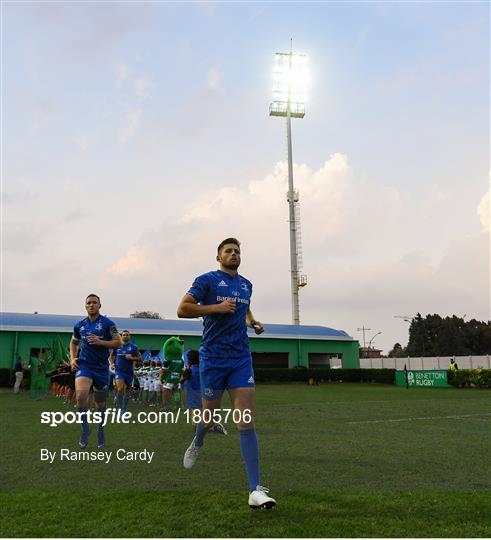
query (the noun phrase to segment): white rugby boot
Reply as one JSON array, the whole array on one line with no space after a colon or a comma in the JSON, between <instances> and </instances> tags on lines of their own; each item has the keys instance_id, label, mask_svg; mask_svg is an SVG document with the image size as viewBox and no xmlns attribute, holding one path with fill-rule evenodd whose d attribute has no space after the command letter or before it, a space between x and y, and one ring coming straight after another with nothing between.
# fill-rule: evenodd
<instances>
[{"instance_id":1,"label":"white rugby boot","mask_svg":"<svg viewBox=\"0 0 491 540\"><path fill-rule=\"evenodd\" d=\"M208 431L208 433L211 433L224 435L228 435L228 432L223 424L219 423L215 423Z\"/></svg>"},{"instance_id":2,"label":"white rugby boot","mask_svg":"<svg viewBox=\"0 0 491 540\"><path fill-rule=\"evenodd\" d=\"M193 467L196 462L199 452L201 447L199 447L195 446L194 441L194 439L184 454L183 463L184 468L189 469Z\"/></svg>"},{"instance_id":3,"label":"white rugby boot","mask_svg":"<svg viewBox=\"0 0 491 540\"><path fill-rule=\"evenodd\" d=\"M249 498L249 504L250 508L255 509L271 509L276 505L276 500L268 496L269 489L258 485L255 490L250 493Z\"/></svg>"}]
</instances>

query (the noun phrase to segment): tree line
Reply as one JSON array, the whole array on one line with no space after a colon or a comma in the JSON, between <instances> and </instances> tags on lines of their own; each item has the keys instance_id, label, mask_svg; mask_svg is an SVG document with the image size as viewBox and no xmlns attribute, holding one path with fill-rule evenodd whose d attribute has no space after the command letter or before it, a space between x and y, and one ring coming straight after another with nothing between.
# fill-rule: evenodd
<instances>
[{"instance_id":1,"label":"tree line","mask_svg":"<svg viewBox=\"0 0 491 540\"><path fill-rule=\"evenodd\" d=\"M484 355L491 354L491 326L490 321L480 321L473 319L466 321L462 318L455 315L443 317L437 314L422 316L419 312L411 321L409 329L409 338L407 347L403 347L397 342L387 356L391 357L424 356L428 357L435 356L451 356Z\"/></svg>"}]
</instances>

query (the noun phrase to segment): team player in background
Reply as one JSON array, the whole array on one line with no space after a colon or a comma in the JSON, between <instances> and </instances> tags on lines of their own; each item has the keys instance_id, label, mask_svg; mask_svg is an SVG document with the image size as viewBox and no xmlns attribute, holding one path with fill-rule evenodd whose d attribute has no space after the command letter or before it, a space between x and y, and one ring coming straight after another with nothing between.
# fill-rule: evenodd
<instances>
[{"instance_id":1,"label":"team player in background","mask_svg":"<svg viewBox=\"0 0 491 540\"><path fill-rule=\"evenodd\" d=\"M115 370L116 394L116 402L121 414L125 414L133 382L134 374L134 364L142 358L137 345L131 341L130 332L124 329L121 334L122 346L114 351L111 351L109 359L114 366Z\"/></svg>"},{"instance_id":2,"label":"team player in background","mask_svg":"<svg viewBox=\"0 0 491 540\"><path fill-rule=\"evenodd\" d=\"M188 350L187 352L186 359L187 363L184 370L181 375L180 382L185 393L186 407L191 413L192 423L195 427L194 414L198 409L201 412L202 401L201 403L201 395L199 369L199 350ZM227 435L228 433L224 426L220 423L217 423L209 427L208 432L218 434Z\"/></svg>"},{"instance_id":3,"label":"team player in background","mask_svg":"<svg viewBox=\"0 0 491 540\"><path fill-rule=\"evenodd\" d=\"M200 382L203 402L203 410L210 410L212 419L214 409L220 409L221 398L224 390L228 390L233 408L240 411L240 420L237 425L240 435L240 445L249 481L249 507L254 508L273 508L277 502L267 495L268 489L260 485L259 449L256 432L252 416L254 408L255 384L247 329L248 325L258 334L265 332L262 324L254 319L250 306L252 291L252 283L237 273L241 260L240 242L234 238L227 238L218 245L216 260L221 264L219 270L209 272L196 278L193 284L178 306L177 315L181 318L203 318L204 329L200 353ZM185 453L183 461L184 467L188 469L194 466L210 425L202 421L197 425L195 437Z\"/></svg>"},{"instance_id":4,"label":"team player in background","mask_svg":"<svg viewBox=\"0 0 491 540\"><path fill-rule=\"evenodd\" d=\"M185 393L186 408L192 413L196 410L201 410L201 394L199 372L199 351L195 350L189 350L185 353L187 364L185 364L185 368L180 377L180 382Z\"/></svg>"},{"instance_id":5,"label":"team player in background","mask_svg":"<svg viewBox=\"0 0 491 540\"><path fill-rule=\"evenodd\" d=\"M79 444L82 449L88 445L90 430L87 418L87 412L89 404L89 394L92 387L94 388L94 400L96 408L102 415L102 419L98 427L98 447L101 448L105 445L104 418L109 381L109 349L118 349L123 345L115 324L108 318L100 314L101 303L99 296L90 293L86 298L85 305L87 316L75 325L70 343L70 361L72 370L76 371L75 376L76 395L78 410L82 415L82 426Z\"/></svg>"}]
</instances>

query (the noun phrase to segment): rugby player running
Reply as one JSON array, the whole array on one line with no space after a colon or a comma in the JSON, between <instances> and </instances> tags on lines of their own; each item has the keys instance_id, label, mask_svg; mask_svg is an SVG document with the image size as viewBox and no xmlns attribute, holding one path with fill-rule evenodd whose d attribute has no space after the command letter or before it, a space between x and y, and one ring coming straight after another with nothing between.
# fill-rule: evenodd
<instances>
[{"instance_id":1,"label":"rugby player running","mask_svg":"<svg viewBox=\"0 0 491 540\"><path fill-rule=\"evenodd\" d=\"M70 361L72 370L76 371L75 385L77 405L82 418L82 425L79 446L84 449L88 444L90 430L87 418L87 414L89 403L89 394L92 387L94 388L94 400L97 410L103 415L98 427L98 448L102 448L105 443L104 421L109 380L109 350L118 349L123 345L121 339L114 323L106 317L100 314L101 303L99 296L90 293L85 299L85 306L88 316L75 324L70 344Z\"/></svg>"},{"instance_id":2,"label":"rugby player running","mask_svg":"<svg viewBox=\"0 0 491 540\"><path fill-rule=\"evenodd\" d=\"M140 361L141 355L137 345L131 341L130 331L126 330L121 331L122 348L110 351L109 362L115 365L115 377L117 393L116 396L119 409L119 414L125 414L129 398L130 392L133 386L134 374L134 364Z\"/></svg>"},{"instance_id":3,"label":"rugby player running","mask_svg":"<svg viewBox=\"0 0 491 540\"><path fill-rule=\"evenodd\" d=\"M237 273L241 260L240 242L235 238L227 238L218 245L216 260L220 263L220 268L197 277L191 287L178 306L177 315L181 318L203 318L204 329L200 352L200 377L203 411L210 410L212 419L214 409L220 409L221 400L224 390L228 390L233 409L240 411L240 420L237 424L240 436L240 446L249 482L249 507L254 508L273 508L277 502L266 494L270 491L260 485L259 447L253 418L255 391L254 375L247 331L247 326L252 327L257 335L264 332L263 325L253 317L250 307L252 292L252 283ZM195 463L210 425L201 421L196 427L196 435L184 455L183 466L189 470Z\"/></svg>"}]
</instances>

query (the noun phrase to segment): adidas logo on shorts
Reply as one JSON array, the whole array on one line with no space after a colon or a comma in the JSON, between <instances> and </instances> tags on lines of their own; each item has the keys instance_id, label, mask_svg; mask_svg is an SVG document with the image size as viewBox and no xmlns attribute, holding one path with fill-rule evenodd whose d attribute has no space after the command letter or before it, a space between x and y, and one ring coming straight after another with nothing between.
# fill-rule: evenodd
<instances>
[{"instance_id":1,"label":"adidas logo on shorts","mask_svg":"<svg viewBox=\"0 0 491 540\"><path fill-rule=\"evenodd\" d=\"M254 379L252 375L248 380L248 383L254 383Z\"/></svg>"},{"instance_id":2,"label":"adidas logo on shorts","mask_svg":"<svg viewBox=\"0 0 491 540\"><path fill-rule=\"evenodd\" d=\"M220 287L224 287L228 286L226 282L223 280L219 282L218 285Z\"/></svg>"}]
</instances>

